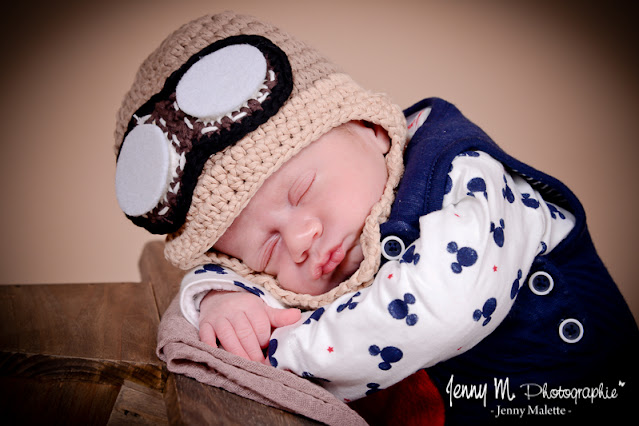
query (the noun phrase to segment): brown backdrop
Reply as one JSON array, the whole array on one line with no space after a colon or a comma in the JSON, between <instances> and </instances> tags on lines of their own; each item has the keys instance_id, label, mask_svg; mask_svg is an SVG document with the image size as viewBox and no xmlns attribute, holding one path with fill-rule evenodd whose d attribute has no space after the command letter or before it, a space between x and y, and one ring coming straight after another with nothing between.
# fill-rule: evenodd
<instances>
[{"instance_id":1,"label":"brown backdrop","mask_svg":"<svg viewBox=\"0 0 639 426\"><path fill-rule=\"evenodd\" d=\"M595 244L636 315L639 311L639 288L634 269L638 236L635 159L637 155L638 67L630 10L604 8L557 6L550 2L510 5L521 2L326 0L319 2L291 1L128 1L115 0L90 2L27 2L3 12L0 45L3 56L0 74L2 139L0 151L2 192L0 220L3 225L0 283L98 282L138 280L137 261L143 243L154 237L128 223L118 209L113 190L114 156L112 148L115 114L141 60L172 30L193 17L230 9L262 17L318 47L366 87L388 93L404 108L426 96L440 96L456 104L510 153L561 179L575 191L585 205Z\"/></svg>"}]
</instances>

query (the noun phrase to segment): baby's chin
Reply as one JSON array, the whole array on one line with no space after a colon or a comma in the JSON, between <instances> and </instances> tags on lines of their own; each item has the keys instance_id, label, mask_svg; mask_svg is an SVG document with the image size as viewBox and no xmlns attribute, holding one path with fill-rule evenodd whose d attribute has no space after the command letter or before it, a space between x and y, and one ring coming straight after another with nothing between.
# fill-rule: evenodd
<instances>
[{"instance_id":1,"label":"baby's chin","mask_svg":"<svg viewBox=\"0 0 639 426\"><path fill-rule=\"evenodd\" d=\"M364 258L361 246L358 244L349 250L345 258L342 262L330 277L327 285L327 289L324 293L338 286L343 282L347 280L359 269L360 265Z\"/></svg>"}]
</instances>

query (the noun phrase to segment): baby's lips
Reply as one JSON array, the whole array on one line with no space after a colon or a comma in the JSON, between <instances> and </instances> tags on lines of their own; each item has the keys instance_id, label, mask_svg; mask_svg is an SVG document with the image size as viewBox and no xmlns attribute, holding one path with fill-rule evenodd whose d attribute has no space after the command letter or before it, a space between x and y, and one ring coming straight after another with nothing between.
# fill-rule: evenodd
<instances>
[{"instance_id":1,"label":"baby's lips","mask_svg":"<svg viewBox=\"0 0 639 426\"><path fill-rule=\"evenodd\" d=\"M321 266L321 275L331 274L341 263L344 259L346 254L344 249L341 245L331 251L327 261Z\"/></svg>"}]
</instances>

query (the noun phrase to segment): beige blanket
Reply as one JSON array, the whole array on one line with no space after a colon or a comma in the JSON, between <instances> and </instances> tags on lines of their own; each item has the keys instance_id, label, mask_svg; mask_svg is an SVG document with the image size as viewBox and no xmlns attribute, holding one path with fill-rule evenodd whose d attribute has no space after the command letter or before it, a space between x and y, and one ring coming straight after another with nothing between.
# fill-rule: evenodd
<instances>
[{"instance_id":1,"label":"beige blanket","mask_svg":"<svg viewBox=\"0 0 639 426\"><path fill-rule=\"evenodd\" d=\"M221 388L246 398L254 400L263 404L299 414L330 425L366 425L365 421L354 411L323 388L294 374L239 357L217 348L213 348L199 340L197 331L180 313L178 298L175 298L163 316L159 327L157 353L158 357L166 363L169 371L191 377L203 383Z\"/></svg>"}]
</instances>

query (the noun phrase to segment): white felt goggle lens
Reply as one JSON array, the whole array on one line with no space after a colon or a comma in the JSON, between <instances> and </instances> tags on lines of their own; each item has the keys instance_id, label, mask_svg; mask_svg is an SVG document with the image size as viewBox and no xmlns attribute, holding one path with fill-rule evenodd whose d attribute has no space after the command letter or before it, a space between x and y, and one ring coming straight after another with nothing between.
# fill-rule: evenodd
<instances>
[{"instance_id":1,"label":"white felt goggle lens","mask_svg":"<svg viewBox=\"0 0 639 426\"><path fill-rule=\"evenodd\" d=\"M238 44L225 47L207 55L191 66L178 83L176 89L176 95L177 103L181 110L190 115L199 118L212 118L219 117L238 109L257 92L263 83L266 75L267 65L264 55L258 48L247 44Z\"/></svg>"},{"instance_id":2,"label":"white felt goggle lens","mask_svg":"<svg viewBox=\"0 0 639 426\"><path fill-rule=\"evenodd\" d=\"M141 124L132 129L123 142L117 163L115 178L117 200L124 213L130 216L140 216L151 211L157 205L164 195L171 175L171 153L168 141L160 128L152 124Z\"/></svg>"}]
</instances>

